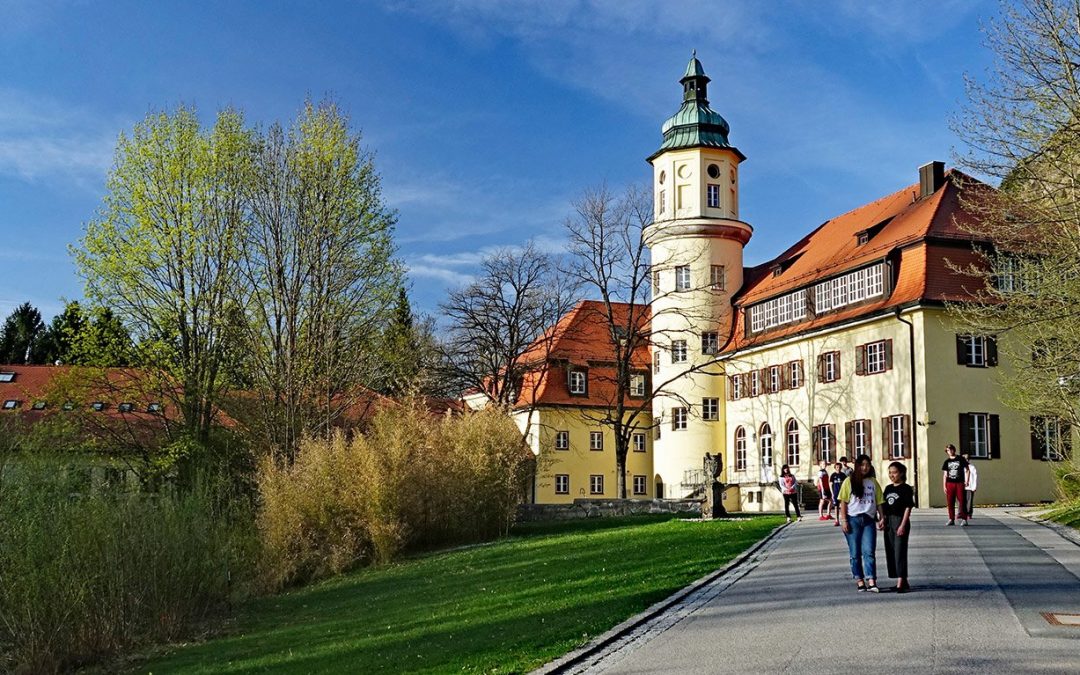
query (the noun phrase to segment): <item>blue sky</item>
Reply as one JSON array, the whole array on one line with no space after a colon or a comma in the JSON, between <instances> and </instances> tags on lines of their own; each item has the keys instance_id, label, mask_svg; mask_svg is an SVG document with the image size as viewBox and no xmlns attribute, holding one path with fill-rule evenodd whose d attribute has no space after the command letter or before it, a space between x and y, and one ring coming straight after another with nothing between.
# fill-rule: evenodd
<instances>
[{"instance_id":1,"label":"blue sky","mask_svg":"<svg viewBox=\"0 0 1080 675\"><path fill-rule=\"evenodd\" d=\"M332 96L349 112L383 175L385 199L400 212L396 240L409 269L415 306L433 313L449 286L466 282L484 251L533 239L557 251L572 199L602 181L615 188L650 178L645 158L660 145L660 124L679 107L679 78L694 48L711 78L710 100L732 125L731 141L749 157L741 172L741 216L756 228L744 258L751 265L780 252L822 221L915 181L917 166L933 159L951 160L958 143L948 124L964 100L963 75L980 76L991 63L978 27L996 12L995 2L969 0L820 2L585 0L323 2L61 2L53 0L0 0L0 319L23 300L36 304L47 317L60 309L60 298L80 298L83 289L67 252L99 205L117 134L154 110L192 103L208 121L220 106L239 106L252 121L292 120L306 97Z\"/></svg>"}]
</instances>

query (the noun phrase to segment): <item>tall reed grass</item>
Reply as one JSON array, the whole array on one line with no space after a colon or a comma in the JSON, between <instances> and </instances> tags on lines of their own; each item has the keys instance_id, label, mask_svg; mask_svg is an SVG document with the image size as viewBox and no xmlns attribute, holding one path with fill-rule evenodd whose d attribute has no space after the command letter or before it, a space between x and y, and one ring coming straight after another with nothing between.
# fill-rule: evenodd
<instances>
[{"instance_id":1,"label":"tall reed grass","mask_svg":"<svg viewBox=\"0 0 1080 675\"><path fill-rule=\"evenodd\" d=\"M304 442L291 466L280 466L267 458L258 469L258 484L261 506L257 520L264 551L264 580L273 589L333 574L358 565L386 563L403 549L482 541L507 532L532 470L532 456L523 445L521 432L503 410L486 410L453 417L433 417L417 399L379 412L365 433Z\"/></svg>"},{"instance_id":2,"label":"tall reed grass","mask_svg":"<svg viewBox=\"0 0 1080 675\"><path fill-rule=\"evenodd\" d=\"M27 462L5 473L0 493L0 672L55 672L98 661L141 644L175 639L226 607L251 558L253 528L222 503L207 484L181 493L76 492L80 487L54 465Z\"/></svg>"}]
</instances>

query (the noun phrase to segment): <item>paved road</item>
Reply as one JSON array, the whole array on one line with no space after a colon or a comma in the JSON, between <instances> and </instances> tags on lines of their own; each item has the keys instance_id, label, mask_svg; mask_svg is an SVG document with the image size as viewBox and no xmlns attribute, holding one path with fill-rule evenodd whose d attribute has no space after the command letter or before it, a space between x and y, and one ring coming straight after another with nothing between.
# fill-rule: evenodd
<instances>
[{"instance_id":1,"label":"paved road","mask_svg":"<svg viewBox=\"0 0 1080 675\"><path fill-rule=\"evenodd\" d=\"M641 629L586 668L589 673L871 673L880 672L973 673L1080 672L1080 626L1052 625L1042 613L1080 616L1080 547L1046 528L1001 509L978 510L970 527L944 527L945 515L937 510L918 511L914 517L910 556L913 593L856 593L848 572L847 552L839 528L813 518L786 527L734 581L729 578L701 591ZM878 552L880 583L886 585L884 553L879 539Z\"/></svg>"}]
</instances>

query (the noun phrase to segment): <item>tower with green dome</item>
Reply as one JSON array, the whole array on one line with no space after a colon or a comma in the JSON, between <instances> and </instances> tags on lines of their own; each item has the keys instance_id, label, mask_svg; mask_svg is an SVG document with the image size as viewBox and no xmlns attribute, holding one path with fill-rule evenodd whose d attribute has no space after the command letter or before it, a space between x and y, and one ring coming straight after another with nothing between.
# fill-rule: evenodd
<instances>
[{"instance_id":1,"label":"tower with green dome","mask_svg":"<svg viewBox=\"0 0 1080 675\"><path fill-rule=\"evenodd\" d=\"M654 471L658 497L677 498L688 495L694 482L691 472L701 468L705 452L725 457L724 378L714 358L730 336L733 322L732 294L739 290L743 280L743 248L752 235L752 227L739 219L738 165L747 158L729 142L729 123L709 105L708 90L709 79L695 53L680 80L684 94L678 111L663 123L660 148L647 159L653 167L654 218L643 234L651 252L652 282L653 387L660 393L653 399L653 414L660 436L654 440Z\"/></svg>"}]
</instances>

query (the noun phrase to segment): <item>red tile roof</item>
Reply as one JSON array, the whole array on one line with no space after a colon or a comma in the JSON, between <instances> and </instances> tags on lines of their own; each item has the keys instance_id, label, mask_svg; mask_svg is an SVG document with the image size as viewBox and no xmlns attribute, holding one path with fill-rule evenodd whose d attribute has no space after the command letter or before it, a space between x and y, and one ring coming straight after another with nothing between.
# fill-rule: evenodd
<instances>
[{"instance_id":1,"label":"red tile roof","mask_svg":"<svg viewBox=\"0 0 1080 675\"><path fill-rule=\"evenodd\" d=\"M650 313L647 305L620 303L611 303L609 319L607 306L601 301L582 300L524 353L522 363L534 364L523 379L516 406L548 405L607 406L615 400L615 344L609 330L612 324L619 326L633 326L647 334ZM568 371L574 368L588 368L587 396L571 395L568 386ZM650 357L648 342L643 340L634 350L631 359L632 366L646 375L649 371Z\"/></svg>"},{"instance_id":2,"label":"red tile roof","mask_svg":"<svg viewBox=\"0 0 1080 675\"><path fill-rule=\"evenodd\" d=\"M978 200L981 193L992 188L954 169L946 173L944 185L927 198L919 199L919 185L915 184L827 221L773 260L745 269L743 286L733 299L737 307L744 308L878 261L890 260L894 263L893 290L882 298L747 336L745 311L737 312L731 340L723 350L730 352L918 301L946 301L971 297L965 290L975 290L983 281L957 273L949 264L962 266L977 261L969 244L976 238L964 227L972 225L973 215L964 208L965 200ZM859 232L867 232L872 235L865 244L858 244ZM774 276L773 271L779 266L781 273Z\"/></svg>"}]
</instances>

